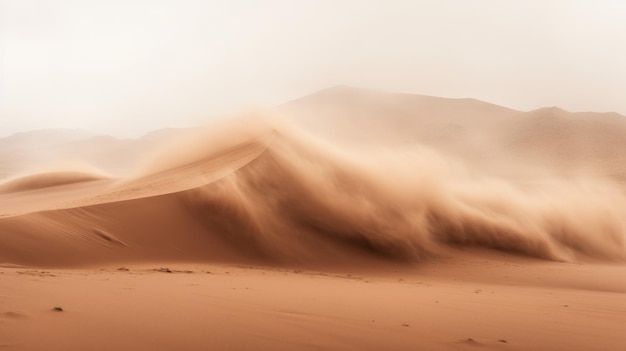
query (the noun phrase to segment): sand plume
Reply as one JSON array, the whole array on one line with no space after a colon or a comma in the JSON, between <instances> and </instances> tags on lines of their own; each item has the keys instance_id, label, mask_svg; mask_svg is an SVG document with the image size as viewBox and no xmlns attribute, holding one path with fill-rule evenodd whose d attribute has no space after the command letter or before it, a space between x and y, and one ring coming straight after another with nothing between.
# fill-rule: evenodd
<instances>
[{"instance_id":1,"label":"sand plume","mask_svg":"<svg viewBox=\"0 0 626 351\"><path fill-rule=\"evenodd\" d=\"M297 133L277 131L270 147L255 160L222 180L193 190L185 194L191 207L208 226L237 242L257 243L257 248L269 256L286 260L316 258L319 245L355 249L395 260L419 260L422 256L437 255L445 245L469 245L516 252L536 257L558 260L573 260L580 254L613 260L625 258L624 235L626 227L621 211L626 203L621 191L609 182L596 179L534 179L532 184L520 184L486 175L478 175L460 161L422 147L361 155L344 150L334 152L328 145Z\"/></svg>"}]
</instances>

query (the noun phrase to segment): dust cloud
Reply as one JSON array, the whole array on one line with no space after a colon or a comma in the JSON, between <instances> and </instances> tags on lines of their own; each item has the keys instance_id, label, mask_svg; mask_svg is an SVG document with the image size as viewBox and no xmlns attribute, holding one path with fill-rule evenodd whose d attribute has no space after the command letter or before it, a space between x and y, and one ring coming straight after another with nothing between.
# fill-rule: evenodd
<instances>
[{"instance_id":1,"label":"dust cloud","mask_svg":"<svg viewBox=\"0 0 626 351\"><path fill-rule=\"evenodd\" d=\"M580 257L592 257L611 260L623 260L626 256L625 238L626 222L623 210L626 206L626 199L619 185L609 179L583 174L565 176L557 169L545 169L539 174L534 163L528 162L530 178L506 177L512 169L523 170L523 164L509 164L515 159L500 151L499 172L493 172L495 167L483 168L474 166L472 160L417 143L390 147L338 144L304 130L282 119L258 117L247 135L254 135L259 129L264 130L266 149L255 159L222 179L188 191L185 195L187 206L212 231L274 259L283 260L315 260L321 252L362 251L384 258L413 261L438 254L451 246L483 247L552 260L573 261ZM244 122L236 134L247 134ZM258 120L265 120L266 128L260 128ZM268 129L273 131L268 139Z\"/></svg>"}]
</instances>

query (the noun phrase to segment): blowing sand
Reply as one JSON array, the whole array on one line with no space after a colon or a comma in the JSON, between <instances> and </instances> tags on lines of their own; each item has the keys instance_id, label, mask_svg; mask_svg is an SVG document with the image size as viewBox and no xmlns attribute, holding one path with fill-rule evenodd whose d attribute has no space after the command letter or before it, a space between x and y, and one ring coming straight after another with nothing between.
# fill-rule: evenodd
<instances>
[{"instance_id":1,"label":"blowing sand","mask_svg":"<svg viewBox=\"0 0 626 351\"><path fill-rule=\"evenodd\" d=\"M113 167L103 176L81 172L27 174L15 171L0 186L0 348L21 350L216 349L399 349L451 350L481 348L524 350L618 350L626 347L626 338L621 331L626 323L626 199L623 181L623 153L615 152L626 145L626 117L610 114L575 114L556 109L521 112L477 101L381 93L338 87L297 100L268 113L258 113L208 128L183 131L150 149L132 168L116 176Z\"/></svg>"}]
</instances>

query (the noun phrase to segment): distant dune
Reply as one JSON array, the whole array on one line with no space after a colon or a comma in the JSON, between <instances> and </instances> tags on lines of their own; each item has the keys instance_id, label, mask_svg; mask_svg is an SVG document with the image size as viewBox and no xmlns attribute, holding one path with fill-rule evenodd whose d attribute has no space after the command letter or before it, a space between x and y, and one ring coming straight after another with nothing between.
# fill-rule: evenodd
<instances>
[{"instance_id":1,"label":"distant dune","mask_svg":"<svg viewBox=\"0 0 626 351\"><path fill-rule=\"evenodd\" d=\"M27 176L9 181L0 185L0 193L5 193L18 192L51 187L69 184L85 182L96 180L104 179L104 177L85 173L75 172L58 172L54 173L46 173Z\"/></svg>"},{"instance_id":2,"label":"distant dune","mask_svg":"<svg viewBox=\"0 0 626 351\"><path fill-rule=\"evenodd\" d=\"M105 135L101 135L79 130L53 129L19 133L0 139L0 181L23 174L72 171L92 173L103 173L118 176L126 176L142 162L146 156L184 131L184 129L165 129L152 132L136 139L122 139Z\"/></svg>"}]
</instances>

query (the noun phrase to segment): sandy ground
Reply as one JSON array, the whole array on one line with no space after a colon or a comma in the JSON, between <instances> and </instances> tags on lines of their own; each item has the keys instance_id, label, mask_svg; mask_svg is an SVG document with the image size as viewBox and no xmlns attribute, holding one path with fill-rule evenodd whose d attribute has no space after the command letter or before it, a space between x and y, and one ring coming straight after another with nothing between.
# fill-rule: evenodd
<instances>
[{"instance_id":1,"label":"sandy ground","mask_svg":"<svg viewBox=\"0 0 626 351\"><path fill-rule=\"evenodd\" d=\"M288 104L288 110L301 106L314 116L296 126L278 118L241 119L219 127L184 131L178 138L160 142L157 135L133 148L132 159L143 160L123 176L72 169L22 175L13 160L21 154L11 148L21 136L3 139L0 169L10 176L0 183L0 349L13 350L464 350L482 349L539 350L626 350L626 198L621 147L626 144L626 123L616 114L574 114L552 108L523 113L474 100L366 93L339 87ZM117 164L115 151L125 147L106 137L80 142L95 151L105 139L104 164ZM136 151L159 145L149 156ZM31 163L26 156L18 165Z\"/></svg>"},{"instance_id":2,"label":"sandy ground","mask_svg":"<svg viewBox=\"0 0 626 351\"><path fill-rule=\"evenodd\" d=\"M619 350L626 347L626 269L620 265L550 263L508 256L477 259L475 254L459 260L461 255L412 268L389 268L367 273L326 272L234 265L160 264L92 269L43 269L4 267L0 269L0 347L9 350L170 350L174 349L197 350L215 349L224 350L276 349L313 350L416 350L462 350L485 349L508 350ZM52 310L58 306L64 311Z\"/></svg>"}]
</instances>

